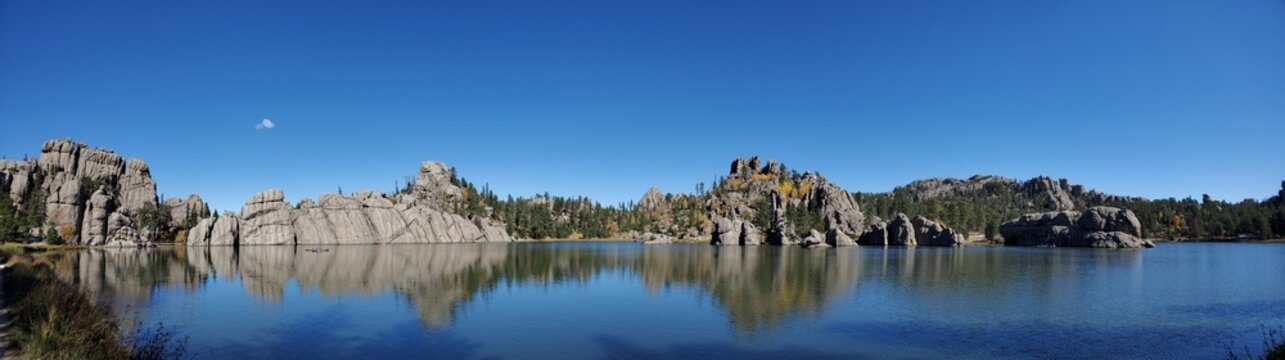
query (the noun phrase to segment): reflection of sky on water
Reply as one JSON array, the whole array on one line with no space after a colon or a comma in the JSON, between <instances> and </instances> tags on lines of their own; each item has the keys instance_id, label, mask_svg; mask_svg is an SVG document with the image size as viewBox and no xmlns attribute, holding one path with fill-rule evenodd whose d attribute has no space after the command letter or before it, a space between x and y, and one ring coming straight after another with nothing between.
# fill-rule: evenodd
<instances>
[{"instance_id":1,"label":"reflection of sky on water","mask_svg":"<svg viewBox=\"0 0 1285 360\"><path fill-rule=\"evenodd\" d=\"M552 244L351 246L317 254L287 247L86 251L70 255L58 266L63 276L135 310L148 322L160 321L191 338L192 353L245 358L383 357L508 357L513 358L620 357L676 358L723 354L734 357L814 358L835 355L928 357L945 352L960 357L1121 357L1172 354L1221 356L1226 341L1257 345L1259 324L1285 323L1285 274L1261 271L1285 258L1285 246L1238 244L1167 244L1152 250L1109 251L1078 249L980 248L855 248L826 250L770 247L644 246L633 244Z\"/></svg>"}]
</instances>

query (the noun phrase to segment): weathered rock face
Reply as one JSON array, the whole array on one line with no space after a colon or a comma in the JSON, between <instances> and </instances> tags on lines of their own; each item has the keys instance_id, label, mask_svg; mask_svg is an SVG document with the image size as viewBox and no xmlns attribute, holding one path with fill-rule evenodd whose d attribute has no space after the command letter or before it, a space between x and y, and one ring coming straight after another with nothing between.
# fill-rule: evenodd
<instances>
[{"instance_id":1,"label":"weathered rock face","mask_svg":"<svg viewBox=\"0 0 1285 360\"><path fill-rule=\"evenodd\" d=\"M130 218L119 212L113 212L110 216L108 222L108 232L110 234L103 245L109 247L127 247L152 246L153 244L142 238L135 228Z\"/></svg>"},{"instance_id":2,"label":"weathered rock face","mask_svg":"<svg viewBox=\"0 0 1285 360\"><path fill-rule=\"evenodd\" d=\"M858 240L858 244L866 246L888 246L887 224L877 220L875 223L871 224L867 230L861 234Z\"/></svg>"},{"instance_id":3,"label":"weathered rock face","mask_svg":"<svg viewBox=\"0 0 1285 360\"><path fill-rule=\"evenodd\" d=\"M1020 246L1086 247L1107 248L1133 248L1154 246L1148 241L1141 239L1141 224L1130 210L1108 207L1093 207L1082 213L1074 211L1064 211L1029 214L1003 223L999 229L1005 245Z\"/></svg>"},{"instance_id":4,"label":"weathered rock face","mask_svg":"<svg viewBox=\"0 0 1285 360\"><path fill-rule=\"evenodd\" d=\"M714 217L712 220L714 224L714 230L711 239L711 245L758 245L762 244L763 236L758 228L748 221L737 219L730 219L722 217Z\"/></svg>"},{"instance_id":5,"label":"weathered rock face","mask_svg":"<svg viewBox=\"0 0 1285 360\"><path fill-rule=\"evenodd\" d=\"M120 180L120 206L127 211L134 212L145 207L153 207L157 205L157 195L156 184L150 173L150 169L146 163L137 159L130 159L124 173Z\"/></svg>"},{"instance_id":6,"label":"weathered rock face","mask_svg":"<svg viewBox=\"0 0 1285 360\"><path fill-rule=\"evenodd\" d=\"M71 180L56 186L46 199L45 207L46 215L45 222L60 230L65 227L71 227L71 234L77 234L76 238L69 240L73 243L79 243L79 236L82 212L81 188L79 180Z\"/></svg>"},{"instance_id":7,"label":"weathered rock face","mask_svg":"<svg viewBox=\"0 0 1285 360\"><path fill-rule=\"evenodd\" d=\"M859 244L845 233L834 228L832 228L825 233L825 241L828 245L836 247L855 246Z\"/></svg>"},{"instance_id":8,"label":"weathered rock face","mask_svg":"<svg viewBox=\"0 0 1285 360\"><path fill-rule=\"evenodd\" d=\"M76 180L75 172L78 168L80 152L84 146L67 139L46 141L42 146L41 156L38 161L39 166L46 175L44 186L45 192L51 194L56 187L70 180Z\"/></svg>"},{"instance_id":9,"label":"weathered rock face","mask_svg":"<svg viewBox=\"0 0 1285 360\"><path fill-rule=\"evenodd\" d=\"M11 200L22 200L38 189L43 191L46 210L45 225L40 231L48 229L50 225L64 235L69 228L73 236L72 243L99 245L111 234L101 232L105 212L123 211L128 216L143 207L156 204L156 185L146 164L138 160L130 160L128 168L122 157L109 150L89 148L71 140L62 139L46 141L42 146L39 160L19 162L4 162L0 167ZM111 199L109 207L97 207L90 203L93 199L91 193L103 187Z\"/></svg>"},{"instance_id":10,"label":"weathered rock face","mask_svg":"<svg viewBox=\"0 0 1285 360\"><path fill-rule=\"evenodd\" d=\"M205 203L201 197L195 194L190 194L186 199L172 198L166 198L163 205L169 210L172 221L178 224L185 224L189 221L196 222L210 217L211 213L208 204Z\"/></svg>"},{"instance_id":11,"label":"weathered rock face","mask_svg":"<svg viewBox=\"0 0 1285 360\"><path fill-rule=\"evenodd\" d=\"M210 246L210 238L214 224L214 219L208 217L198 221L188 232L186 246Z\"/></svg>"},{"instance_id":12,"label":"weathered rock face","mask_svg":"<svg viewBox=\"0 0 1285 360\"><path fill-rule=\"evenodd\" d=\"M921 216L917 216L911 220L915 233L915 238L919 245L938 246L955 246L962 245L965 241L964 236L945 226L928 219Z\"/></svg>"},{"instance_id":13,"label":"weathered rock face","mask_svg":"<svg viewBox=\"0 0 1285 360\"><path fill-rule=\"evenodd\" d=\"M805 237L802 241L800 245L807 248L824 247L829 247L829 245L824 241L826 237L816 230L810 230L809 235Z\"/></svg>"},{"instance_id":14,"label":"weathered rock face","mask_svg":"<svg viewBox=\"0 0 1285 360\"><path fill-rule=\"evenodd\" d=\"M665 197L657 187L652 187L642 196L637 205L638 208L646 210L652 210L664 208L666 204Z\"/></svg>"},{"instance_id":15,"label":"weathered rock face","mask_svg":"<svg viewBox=\"0 0 1285 360\"><path fill-rule=\"evenodd\" d=\"M30 161L0 160L0 179L1 190L6 190L10 200L16 204L20 204L26 195L30 193L38 184L33 184L34 180L33 177L37 168L35 162Z\"/></svg>"},{"instance_id":16,"label":"weathered rock face","mask_svg":"<svg viewBox=\"0 0 1285 360\"><path fill-rule=\"evenodd\" d=\"M234 213L226 212L214 221L209 238L209 246L234 246L240 244L240 233L241 223L240 218Z\"/></svg>"},{"instance_id":17,"label":"weathered rock face","mask_svg":"<svg viewBox=\"0 0 1285 360\"><path fill-rule=\"evenodd\" d=\"M763 164L757 157L736 159L732 162L728 175L711 194L708 201L711 222L715 224L710 243L727 245L744 243L741 239L744 235L742 222L752 227L764 227L749 234L757 240L752 242L779 245L792 245L802 243L804 239L795 234L817 230L823 243L842 243L847 246L853 243L851 239L861 234L864 218L857 204L850 193L815 173L786 172L785 167L773 161ZM822 228L797 228L787 213L808 213L821 219L823 223L803 226L817 226Z\"/></svg>"},{"instance_id":18,"label":"weathered rock face","mask_svg":"<svg viewBox=\"0 0 1285 360\"><path fill-rule=\"evenodd\" d=\"M407 203L394 204L385 194L370 192L360 192L350 197L331 194L323 195L318 205L306 199L301 202L293 220L298 244L369 244L402 243L477 242L507 242L513 240L504 229L504 225L487 219L477 218L471 221L458 215L436 210L428 206L416 205L414 199L403 196L398 199L408 199Z\"/></svg>"},{"instance_id":19,"label":"weathered rock face","mask_svg":"<svg viewBox=\"0 0 1285 360\"><path fill-rule=\"evenodd\" d=\"M87 203L83 218L84 219L80 237L80 242L85 245L95 246L104 244L109 235L108 226L109 215L111 215L111 206L112 198L106 193L105 189L100 188L93 193Z\"/></svg>"},{"instance_id":20,"label":"weathered rock face","mask_svg":"<svg viewBox=\"0 0 1285 360\"><path fill-rule=\"evenodd\" d=\"M918 244L915 231L913 225L908 217L904 214L899 213L887 226L887 244L899 246L914 246Z\"/></svg>"},{"instance_id":21,"label":"weathered rock face","mask_svg":"<svg viewBox=\"0 0 1285 360\"><path fill-rule=\"evenodd\" d=\"M239 245L286 245L295 243L295 236L293 228L293 208L284 201L284 194L281 190L273 189L253 195L244 205L241 212L242 219Z\"/></svg>"},{"instance_id":22,"label":"weathered rock face","mask_svg":"<svg viewBox=\"0 0 1285 360\"><path fill-rule=\"evenodd\" d=\"M411 188L417 205L428 206L440 211L449 211L456 204L463 200L463 193L461 189L453 184L451 180L454 176L453 170L444 163L436 161L426 161L421 163L415 183Z\"/></svg>"},{"instance_id":23,"label":"weathered rock face","mask_svg":"<svg viewBox=\"0 0 1285 360\"><path fill-rule=\"evenodd\" d=\"M858 205L849 192L834 184L830 183L823 177L810 173L804 176L804 183L814 184L813 191L809 192L805 201L813 206L818 207L826 217L827 230L832 229L848 234L860 234L864 217Z\"/></svg>"},{"instance_id":24,"label":"weathered rock face","mask_svg":"<svg viewBox=\"0 0 1285 360\"><path fill-rule=\"evenodd\" d=\"M967 179L937 178L916 181L894 190L890 195L909 198L915 202L946 196L957 196L972 197L982 195L988 196L999 191L1006 192L1008 196L1013 196L1027 200L1027 205L1052 210L1067 210L1094 206L1117 201L1139 201L1144 199L1110 195L1087 189L1081 185L1070 184L1067 179L1054 179L1043 176L1021 181L992 175L977 175Z\"/></svg>"},{"instance_id":25,"label":"weathered rock face","mask_svg":"<svg viewBox=\"0 0 1285 360\"><path fill-rule=\"evenodd\" d=\"M1057 182L1048 177L1037 177L1026 182L1023 186L1030 192L1040 192L1046 194L1048 199L1045 205L1047 208L1059 210L1069 210L1074 209L1075 203L1071 196L1069 186L1066 179L1062 179Z\"/></svg>"},{"instance_id":26,"label":"weathered rock face","mask_svg":"<svg viewBox=\"0 0 1285 360\"><path fill-rule=\"evenodd\" d=\"M513 241L503 224L485 217L467 218L451 213L464 201L464 191L454 184L453 170L441 162L424 162L420 167L416 183L394 198L380 193L362 192L349 196L324 194L318 203L303 200L297 209L286 202L281 190L270 190L251 196L239 214L227 213L216 219L211 218L209 207L199 196L191 195L185 200L167 198L163 204L171 219L170 230L187 230L187 244L191 246L221 245L355 244ZM156 184L146 163L136 159L125 160L109 150L92 149L70 140L52 140L44 143L38 160L20 161L0 160L0 190L18 205L39 189L43 195L37 199L45 205L46 222L63 234L71 234L71 242L92 245L133 241L141 232L144 238L161 229L140 229L130 222L118 236L112 228L112 216L119 214L125 221L143 209L158 205ZM43 234L46 228L32 230L33 234Z\"/></svg>"}]
</instances>

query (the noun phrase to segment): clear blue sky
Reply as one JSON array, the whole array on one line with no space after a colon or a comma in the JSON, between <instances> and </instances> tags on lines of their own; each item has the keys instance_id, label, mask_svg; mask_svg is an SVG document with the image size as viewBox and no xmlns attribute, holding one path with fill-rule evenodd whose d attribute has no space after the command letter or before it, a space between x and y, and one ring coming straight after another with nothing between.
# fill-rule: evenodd
<instances>
[{"instance_id":1,"label":"clear blue sky","mask_svg":"<svg viewBox=\"0 0 1285 360\"><path fill-rule=\"evenodd\" d=\"M431 2L99 1L0 1L0 153L10 158L36 153L45 139L70 137L148 161L164 195L201 194L219 209L238 209L246 197L265 188L283 188L291 200L337 190L392 189L394 181L415 173L420 160L442 160L500 193L586 195L609 204L637 198L650 186L684 192L725 172L733 157L757 154L821 173L853 191L885 191L914 179L984 173L1023 178L1046 174L1113 193L1160 197L1208 194L1224 199L1263 198L1275 193L1285 175L1285 7L1282 0L1210 1L728 1L479 1ZM255 129L264 117L275 123L272 129Z\"/></svg>"}]
</instances>

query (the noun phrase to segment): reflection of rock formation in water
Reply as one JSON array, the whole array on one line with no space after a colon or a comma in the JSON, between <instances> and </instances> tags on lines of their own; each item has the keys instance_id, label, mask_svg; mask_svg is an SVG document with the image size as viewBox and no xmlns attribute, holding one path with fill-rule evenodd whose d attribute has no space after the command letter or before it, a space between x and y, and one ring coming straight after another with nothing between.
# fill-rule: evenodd
<instances>
[{"instance_id":1,"label":"reflection of rock formation in water","mask_svg":"<svg viewBox=\"0 0 1285 360\"><path fill-rule=\"evenodd\" d=\"M749 330L776 325L793 314L817 313L825 304L847 293L861 273L861 260L858 253L850 251L814 251L791 247L744 248L740 247L700 248L651 248L644 249L640 268L641 276L648 289L653 292L664 286L690 286L707 291L728 313L730 322L738 329Z\"/></svg>"},{"instance_id":2,"label":"reflection of rock formation in water","mask_svg":"<svg viewBox=\"0 0 1285 360\"><path fill-rule=\"evenodd\" d=\"M424 326L447 327L464 304L505 284L553 285L564 282L586 282L604 271L634 273L653 295L668 286L703 290L725 310L734 329L748 331L769 328L799 314L819 314L825 307L850 293L861 282L886 282L920 297L949 298L962 292L1006 289L1008 284L1036 279L1033 283L1048 285L1030 291L1055 291L1060 286L1074 287L1085 266L1135 268L1141 261L1138 252L1032 252L1027 249L977 248L853 248L842 251L820 251L791 247L630 246L561 244L441 244L427 245L342 246L314 252L294 247L210 248L94 250L66 254L56 266L64 276L94 293L107 293L136 303L150 298L152 290L159 286L197 287L211 277L238 279L249 293L267 302L281 302L287 284L294 280L302 288L328 295L396 293L414 304Z\"/></svg>"},{"instance_id":3,"label":"reflection of rock formation in water","mask_svg":"<svg viewBox=\"0 0 1285 360\"><path fill-rule=\"evenodd\" d=\"M91 294L109 294L115 299L130 304L138 304L151 298L152 292L156 287L171 287L182 286L193 290L206 280L207 273L191 268L171 251L152 251L133 249L108 248L88 250L71 253L56 260L55 269L64 280L77 285Z\"/></svg>"}]
</instances>

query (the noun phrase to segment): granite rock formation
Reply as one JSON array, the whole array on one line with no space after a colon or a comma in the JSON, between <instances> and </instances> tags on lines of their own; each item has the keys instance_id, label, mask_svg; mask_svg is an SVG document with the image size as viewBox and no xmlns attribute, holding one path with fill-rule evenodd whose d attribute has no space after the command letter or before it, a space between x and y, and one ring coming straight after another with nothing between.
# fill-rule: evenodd
<instances>
[{"instance_id":1,"label":"granite rock formation","mask_svg":"<svg viewBox=\"0 0 1285 360\"><path fill-rule=\"evenodd\" d=\"M1141 224L1130 210L1101 206L1089 208L1083 213L1075 211L1060 211L1030 214L1003 223L999 229L1005 245L1016 246L1085 247L1106 248L1126 248L1153 247L1152 243L1141 238Z\"/></svg>"},{"instance_id":2,"label":"granite rock formation","mask_svg":"<svg viewBox=\"0 0 1285 360\"><path fill-rule=\"evenodd\" d=\"M813 230L826 233L816 238L823 244L847 244L861 233L864 218L859 206L850 193L816 173L801 173L787 171L784 166L774 161L761 162L758 157L736 159L731 164L729 173L707 198L709 217L714 226L709 243L717 245L755 245L763 243L778 245L801 244L806 236L800 237L800 233L811 235ZM816 214L821 220L816 224L797 224L787 215L793 213Z\"/></svg>"},{"instance_id":3,"label":"granite rock formation","mask_svg":"<svg viewBox=\"0 0 1285 360\"><path fill-rule=\"evenodd\" d=\"M921 216L912 218L899 212L890 222L884 223L877 220L864 231L856 242L861 245L878 246L956 246L964 244L966 240L963 235L944 225Z\"/></svg>"}]
</instances>

